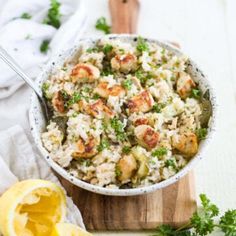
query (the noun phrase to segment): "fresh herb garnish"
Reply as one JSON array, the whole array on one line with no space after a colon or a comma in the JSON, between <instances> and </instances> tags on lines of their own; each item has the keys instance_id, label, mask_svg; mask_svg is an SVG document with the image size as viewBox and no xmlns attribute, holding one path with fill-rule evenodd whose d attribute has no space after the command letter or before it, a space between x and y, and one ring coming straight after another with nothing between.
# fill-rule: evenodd
<instances>
[{"instance_id":1,"label":"fresh herb garnish","mask_svg":"<svg viewBox=\"0 0 236 236\"><path fill-rule=\"evenodd\" d=\"M31 19L33 17L28 13L27 12L23 13L20 17L20 18L25 19Z\"/></svg>"},{"instance_id":2,"label":"fresh herb garnish","mask_svg":"<svg viewBox=\"0 0 236 236\"><path fill-rule=\"evenodd\" d=\"M107 130L108 126L105 119L103 119L102 122L102 128L105 132Z\"/></svg>"},{"instance_id":3,"label":"fresh herb garnish","mask_svg":"<svg viewBox=\"0 0 236 236\"><path fill-rule=\"evenodd\" d=\"M65 107L69 107L74 104L81 100L82 98L81 94L77 92L74 92L71 98L68 100L68 98L64 99L68 101L65 103Z\"/></svg>"},{"instance_id":4,"label":"fresh herb garnish","mask_svg":"<svg viewBox=\"0 0 236 236\"><path fill-rule=\"evenodd\" d=\"M50 40L49 42L49 40L45 40L41 43L40 47L40 51L45 54L46 54L49 49Z\"/></svg>"},{"instance_id":5,"label":"fresh herb garnish","mask_svg":"<svg viewBox=\"0 0 236 236\"><path fill-rule=\"evenodd\" d=\"M192 89L191 92L191 97L195 98L196 99L200 99L201 95L201 91L198 89Z\"/></svg>"},{"instance_id":6,"label":"fresh herb garnish","mask_svg":"<svg viewBox=\"0 0 236 236\"><path fill-rule=\"evenodd\" d=\"M112 70L109 68L105 68L107 69L103 69L103 71L101 73L102 77L103 76L113 75L114 74Z\"/></svg>"},{"instance_id":7,"label":"fresh herb garnish","mask_svg":"<svg viewBox=\"0 0 236 236\"><path fill-rule=\"evenodd\" d=\"M93 48L89 48L85 51L89 53L95 52L99 52L99 48L97 47L91 47Z\"/></svg>"},{"instance_id":8,"label":"fresh herb garnish","mask_svg":"<svg viewBox=\"0 0 236 236\"><path fill-rule=\"evenodd\" d=\"M176 161L173 159L169 159L165 161L165 167L174 167L172 168L176 169Z\"/></svg>"},{"instance_id":9,"label":"fresh herb garnish","mask_svg":"<svg viewBox=\"0 0 236 236\"><path fill-rule=\"evenodd\" d=\"M199 140L204 140L206 138L207 134L207 128L201 128L197 130L196 129L196 134Z\"/></svg>"},{"instance_id":10,"label":"fresh herb garnish","mask_svg":"<svg viewBox=\"0 0 236 236\"><path fill-rule=\"evenodd\" d=\"M110 122L111 126L111 128L113 128L115 132L116 136L119 141L124 141L126 137L126 135L124 131L124 126L125 128L124 124L117 118L115 117L113 118L112 118Z\"/></svg>"},{"instance_id":11,"label":"fresh herb garnish","mask_svg":"<svg viewBox=\"0 0 236 236\"><path fill-rule=\"evenodd\" d=\"M176 229L168 225L163 225L157 228L156 233L152 236L204 236L212 233L215 228L219 228L226 236L236 236L236 209L226 211L222 217L221 215L220 221L216 223L215 219L219 214L219 210L217 206L210 201L205 194L200 194L201 208L196 212L192 216L189 223Z\"/></svg>"},{"instance_id":12,"label":"fresh herb garnish","mask_svg":"<svg viewBox=\"0 0 236 236\"><path fill-rule=\"evenodd\" d=\"M96 93L93 95L93 99L97 100L98 99L100 98L100 95Z\"/></svg>"},{"instance_id":13,"label":"fresh herb garnish","mask_svg":"<svg viewBox=\"0 0 236 236\"><path fill-rule=\"evenodd\" d=\"M61 4L56 0L51 0L50 7L48 11L47 17L43 20L43 23L50 25L58 29L60 27L61 23L61 19L60 6Z\"/></svg>"},{"instance_id":14,"label":"fresh herb garnish","mask_svg":"<svg viewBox=\"0 0 236 236\"><path fill-rule=\"evenodd\" d=\"M120 170L119 166L116 166L115 169L115 173L116 177L118 177L122 175L122 171Z\"/></svg>"},{"instance_id":15,"label":"fresh herb garnish","mask_svg":"<svg viewBox=\"0 0 236 236\"><path fill-rule=\"evenodd\" d=\"M129 146L124 146L122 149L122 153L126 154L130 153L131 149L131 147Z\"/></svg>"},{"instance_id":16,"label":"fresh herb garnish","mask_svg":"<svg viewBox=\"0 0 236 236\"><path fill-rule=\"evenodd\" d=\"M125 79L122 84L122 85L125 89L130 90L132 86L132 80L130 79Z\"/></svg>"},{"instance_id":17,"label":"fresh herb garnish","mask_svg":"<svg viewBox=\"0 0 236 236\"><path fill-rule=\"evenodd\" d=\"M139 52L148 51L149 51L149 47L147 43L142 37L138 37L137 43L137 47L136 47Z\"/></svg>"},{"instance_id":18,"label":"fresh herb garnish","mask_svg":"<svg viewBox=\"0 0 236 236\"><path fill-rule=\"evenodd\" d=\"M42 90L43 94L47 99L47 92L49 88L50 85L48 83L44 82L42 85Z\"/></svg>"},{"instance_id":19,"label":"fresh herb garnish","mask_svg":"<svg viewBox=\"0 0 236 236\"><path fill-rule=\"evenodd\" d=\"M148 80L152 78L151 74L147 74L140 70L138 70L137 72L136 70L135 76L139 79L142 84L145 84L147 81Z\"/></svg>"},{"instance_id":20,"label":"fresh herb garnish","mask_svg":"<svg viewBox=\"0 0 236 236\"><path fill-rule=\"evenodd\" d=\"M156 103L155 103L152 108L153 111L157 113L160 113L162 108L164 107L164 104Z\"/></svg>"},{"instance_id":21,"label":"fresh herb garnish","mask_svg":"<svg viewBox=\"0 0 236 236\"><path fill-rule=\"evenodd\" d=\"M113 46L109 44L105 44L107 45L104 45L103 50L104 53L106 54L112 51L113 47Z\"/></svg>"},{"instance_id":22,"label":"fresh herb garnish","mask_svg":"<svg viewBox=\"0 0 236 236\"><path fill-rule=\"evenodd\" d=\"M96 22L96 26L95 24L96 29L102 31L106 34L109 34L111 30L111 27L108 25L105 17L100 17Z\"/></svg>"},{"instance_id":23,"label":"fresh herb garnish","mask_svg":"<svg viewBox=\"0 0 236 236\"><path fill-rule=\"evenodd\" d=\"M228 236L235 236L236 234L236 209L234 210L228 210L220 219L219 226L224 233Z\"/></svg>"},{"instance_id":24,"label":"fresh herb garnish","mask_svg":"<svg viewBox=\"0 0 236 236\"><path fill-rule=\"evenodd\" d=\"M106 139L102 139L100 143L97 148L98 151L100 152L104 150L105 149L109 148L110 144L108 140Z\"/></svg>"},{"instance_id":25,"label":"fresh herb garnish","mask_svg":"<svg viewBox=\"0 0 236 236\"><path fill-rule=\"evenodd\" d=\"M167 149L163 147L161 147L159 148L154 151L153 151L151 155L154 157L159 157L163 156L167 154Z\"/></svg>"}]
</instances>

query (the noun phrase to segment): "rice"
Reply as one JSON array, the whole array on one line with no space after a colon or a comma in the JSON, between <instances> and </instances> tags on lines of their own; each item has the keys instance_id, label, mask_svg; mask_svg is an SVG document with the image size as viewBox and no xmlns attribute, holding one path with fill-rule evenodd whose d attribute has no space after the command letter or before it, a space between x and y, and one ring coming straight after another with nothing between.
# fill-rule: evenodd
<instances>
[{"instance_id":1,"label":"rice","mask_svg":"<svg viewBox=\"0 0 236 236\"><path fill-rule=\"evenodd\" d=\"M207 128L201 122L201 117L204 113L202 106L202 93L191 74L187 73L188 61L187 56L179 56L154 43L149 43L139 37L137 42L128 42L124 40L110 39L99 40L90 46L83 44L73 58L66 61L62 67L57 67L43 84L43 94L53 108L53 116L42 137L42 142L52 159L64 168L72 175L91 184L109 188L134 188L154 184L169 178L182 169L196 154L202 138L198 136L199 131Z\"/></svg>"}]
</instances>

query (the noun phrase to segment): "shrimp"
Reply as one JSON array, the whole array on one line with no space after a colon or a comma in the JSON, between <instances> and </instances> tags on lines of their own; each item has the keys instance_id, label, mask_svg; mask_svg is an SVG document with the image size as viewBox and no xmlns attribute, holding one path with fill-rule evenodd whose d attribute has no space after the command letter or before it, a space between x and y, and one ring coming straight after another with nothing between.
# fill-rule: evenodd
<instances>
[{"instance_id":1,"label":"shrimp","mask_svg":"<svg viewBox=\"0 0 236 236\"><path fill-rule=\"evenodd\" d=\"M192 133L186 133L181 135L175 136L172 139L172 146L176 149L181 153L187 157L189 157L189 158L193 156L197 153L198 149L198 142L196 134Z\"/></svg>"},{"instance_id":2,"label":"shrimp","mask_svg":"<svg viewBox=\"0 0 236 236\"><path fill-rule=\"evenodd\" d=\"M118 173L117 178L120 182L126 181L132 178L132 177L135 173L138 167L136 160L132 154L128 155L125 155L117 162L116 169Z\"/></svg>"},{"instance_id":3,"label":"shrimp","mask_svg":"<svg viewBox=\"0 0 236 236\"><path fill-rule=\"evenodd\" d=\"M110 118L114 117L115 114L114 113L109 107L105 105L101 99L98 100L94 103L90 105L87 106L87 112L96 118L104 118L102 117L106 116Z\"/></svg>"},{"instance_id":4,"label":"shrimp","mask_svg":"<svg viewBox=\"0 0 236 236\"><path fill-rule=\"evenodd\" d=\"M130 112L147 112L152 109L153 105L154 105L154 101L152 95L146 90L144 91L130 99L127 104Z\"/></svg>"},{"instance_id":5,"label":"shrimp","mask_svg":"<svg viewBox=\"0 0 236 236\"><path fill-rule=\"evenodd\" d=\"M93 136L89 137L87 141L85 141L82 139L81 138L77 141L76 146L76 151L72 153L72 157L75 159L86 158L90 158L94 156L98 153L97 146L99 143L100 142L99 139L95 139L96 138L92 137Z\"/></svg>"},{"instance_id":6,"label":"shrimp","mask_svg":"<svg viewBox=\"0 0 236 236\"><path fill-rule=\"evenodd\" d=\"M125 91L123 87L119 85L115 85L111 87L108 88L108 83L106 82L101 82L101 84L100 82L96 88L95 87L94 93L97 93L100 97L107 98L110 96L114 96L117 97L115 96L124 97L125 95Z\"/></svg>"},{"instance_id":7,"label":"shrimp","mask_svg":"<svg viewBox=\"0 0 236 236\"><path fill-rule=\"evenodd\" d=\"M177 81L177 91L181 98L185 98L189 96L191 92L192 88L196 87L196 85L195 83L187 73L183 72L181 72L180 74L179 72L179 77Z\"/></svg>"},{"instance_id":8,"label":"shrimp","mask_svg":"<svg viewBox=\"0 0 236 236\"><path fill-rule=\"evenodd\" d=\"M59 112L62 113L64 113L66 109L65 108L65 103L62 92L60 91L59 91L55 93L52 99L52 104L54 109Z\"/></svg>"},{"instance_id":9,"label":"shrimp","mask_svg":"<svg viewBox=\"0 0 236 236\"><path fill-rule=\"evenodd\" d=\"M80 82L85 82L89 83L93 82L100 77L100 72L98 68L90 64L82 63L78 63L80 64L75 65L73 69L72 70L71 74L72 80L73 83Z\"/></svg>"},{"instance_id":10,"label":"shrimp","mask_svg":"<svg viewBox=\"0 0 236 236\"><path fill-rule=\"evenodd\" d=\"M148 149L152 149L152 148L156 147L157 144L159 140L159 133L154 130L151 126L147 125L139 125L134 129L134 133L137 140L140 145Z\"/></svg>"},{"instance_id":11,"label":"shrimp","mask_svg":"<svg viewBox=\"0 0 236 236\"><path fill-rule=\"evenodd\" d=\"M111 59L111 65L112 69L126 73L127 73L135 69L136 69L137 65L137 57L134 55L129 53L125 55L117 55Z\"/></svg>"}]
</instances>

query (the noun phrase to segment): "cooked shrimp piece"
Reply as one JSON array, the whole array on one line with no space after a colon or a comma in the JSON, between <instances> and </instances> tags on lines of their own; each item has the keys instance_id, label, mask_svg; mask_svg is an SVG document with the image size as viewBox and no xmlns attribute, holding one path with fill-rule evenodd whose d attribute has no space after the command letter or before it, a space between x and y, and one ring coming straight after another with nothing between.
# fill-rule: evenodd
<instances>
[{"instance_id":1,"label":"cooked shrimp piece","mask_svg":"<svg viewBox=\"0 0 236 236\"><path fill-rule=\"evenodd\" d=\"M114 117L115 114L114 113L109 107L105 105L101 99L98 100L94 103L90 105L88 105L87 110L88 113L92 115L96 118L104 118L102 117L106 116L110 118Z\"/></svg>"},{"instance_id":2,"label":"cooked shrimp piece","mask_svg":"<svg viewBox=\"0 0 236 236\"><path fill-rule=\"evenodd\" d=\"M149 120L148 119L144 117L145 118L138 118L134 120L134 126L144 125L148 125L149 124Z\"/></svg>"},{"instance_id":3,"label":"cooked shrimp piece","mask_svg":"<svg viewBox=\"0 0 236 236\"><path fill-rule=\"evenodd\" d=\"M72 157L75 159L84 158L90 158L94 156L98 153L97 146L99 143L99 139L95 139L96 138L92 137L93 136L89 137L87 141L82 140L84 139L80 139L77 141L76 148L77 148L75 152L72 153Z\"/></svg>"},{"instance_id":4,"label":"cooked shrimp piece","mask_svg":"<svg viewBox=\"0 0 236 236\"><path fill-rule=\"evenodd\" d=\"M117 178L119 181L124 182L130 180L134 175L138 167L137 164L136 160L132 154L128 155L125 155L118 161L116 166Z\"/></svg>"},{"instance_id":5,"label":"cooked shrimp piece","mask_svg":"<svg viewBox=\"0 0 236 236\"><path fill-rule=\"evenodd\" d=\"M85 82L89 83L93 82L100 77L100 72L98 68L90 64L82 63L80 63L76 65L75 66L72 70L71 74L72 80L73 83L80 82Z\"/></svg>"},{"instance_id":6,"label":"cooked shrimp piece","mask_svg":"<svg viewBox=\"0 0 236 236\"><path fill-rule=\"evenodd\" d=\"M152 95L146 90L145 90L128 101L128 105L127 103L130 112L147 112L152 109L153 105L154 105L154 101Z\"/></svg>"},{"instance_id":7,"label":"cooked shrimp piece","mask_svg":"<svg viewBox=\"0 0 236 236\"><path fill-rule=\"evenodd\" d=\"M176 149L181 153L187 157L189 157L189 158L193 156L197 153L198 149L198 142L196 134L192 133L186 133L181 135L175 136L172 139L172 146Z\"/></svg>"},{"instance_id":8,"label":"cooked shrimp piece","mask_svg":"<svg viewBox=\"0 0 236 236\"><path fill-rule=\"evenodd\" d=\"M52 104L54 109L59 112L62 113L66 112L65 111L65 103L62 92L60 91L59 91L55 93L52 99Z\"/></svg>"},{"instance_id":9,"label":"cooked shrimp piece","mask_svg":"<svg viewBox=\"0 0 236 236\"><path fill-rule=\"evenodd\" d=\"M125 55L117 55L111 59L111 66L114 70L123 72L127 73L135 69L136 69L137 65L137 57L134 55L129 53Z\"/></svg>"},{"instance_id":10,"label":"cooked shrimp piece","mask_svg":"<svg viewBox=\"0 0 236 236\"><path fill-rule=\"evenodd\" d=\"M154 130L151 126L147 125L139 125L134 129L134 133L137 140L140 145L148 149L152 149L152 148L156 147L157 144L159 140L159 133Z\"/></svg>"},{"instance_id":11,"label":"cooked shrimp piece","mask_svg":"<svg viewBox=\"0 0 236 236\"><path fill-rule=\"evenodd\" d=\"M196 86L195 82L191 79L190 75L184 72L180 72L182 73L179 73L179 77L177 81L177 91L181 98L185 98L189 96L191 92L192 88L196 87Z\"/></svg>"},{"instance_id":12,"label":"cooked shrimp piece","mask_svg":"<svg viewBox=\"0 0 236 236\"><path fill-rule=\"evenodd\" d=\"M115 85L111 87L108 87L108 83L106 82L103 82L99 83L97 87L94 90L95 94L96 93L100 96L104 98L108 98L109 96L113 96L118 97L116 96L123 97L125 96L125 89L123 87L119 85Z\"/></svg>"}]
</instances>

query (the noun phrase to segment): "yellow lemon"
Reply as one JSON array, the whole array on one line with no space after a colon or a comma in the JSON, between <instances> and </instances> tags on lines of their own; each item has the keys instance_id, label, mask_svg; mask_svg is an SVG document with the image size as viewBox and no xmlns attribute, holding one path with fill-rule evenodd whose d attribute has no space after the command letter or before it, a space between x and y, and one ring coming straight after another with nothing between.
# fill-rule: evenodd
<instances>
[{"instance_id":1,"label":"yellow lemon","mask_svg":"<svg viewBox=\"0 0 236 236\"><path fill-rule=\"evenodd\" d=\"M54 229L51 235L49 236L92 236L92 234L91 234L77 226L69 223L57 223L54 227Z\"/></svg>"},{"instance_id":2,"label":"yellow lemon","mask_svg":"<svg viewBox=\"0 0 236 236\"><path fill-rule=\"evenodd\" d=\"M65 217L66 213L66 200L65 195L62 189L55 184L51 182L42 180L26 180L17 183L7 190L0 198L0 229L1 233L5 236L47 236L51 234L53 226L57 223L63 221Z\"/></svg>"}]
</instances>

